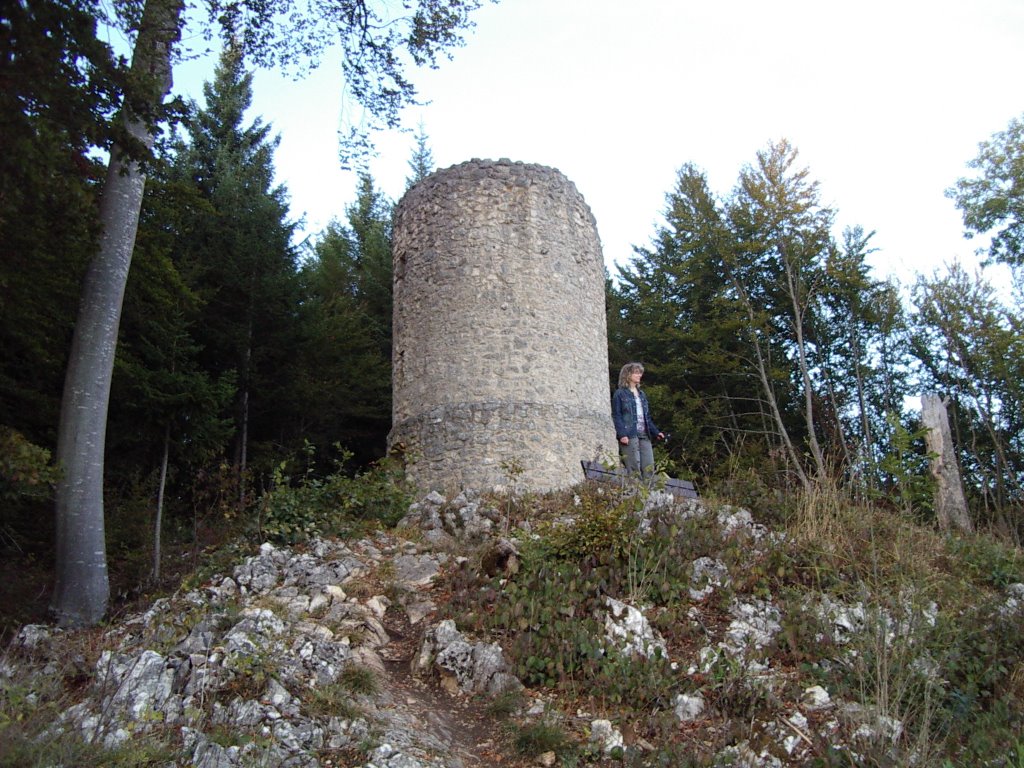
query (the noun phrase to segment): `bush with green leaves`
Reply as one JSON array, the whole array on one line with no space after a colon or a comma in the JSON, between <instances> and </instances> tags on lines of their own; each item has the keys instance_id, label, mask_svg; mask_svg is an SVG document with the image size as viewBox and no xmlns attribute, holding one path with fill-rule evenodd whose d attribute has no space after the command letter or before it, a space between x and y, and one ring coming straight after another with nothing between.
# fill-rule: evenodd
<instances>
[{"instance_id":1,"label":"bush with green leaves","mask_svg":"<svg viewBox=\"0 0 1024 768\"><path fill-rule=\"evenodd\" d=\"M0 549L10 547L16 550L21 550L25 538L32 538L31 533L38 525L38 515L45 506L60 475L59 468L53 464L48 450L29 441L19 432L5 426L0 426Z\"/></svg>"},{"instance_id":2,"label":"bush with green leaves","mask_svg":"<svg viewBox=\"0 0 1024 768\"><path fill-rule=\"evenodd\" d=\"M972 581L999 589L1004 588L1010 584L1024 582L1024 550L1018 547L1010 546L986 535L965 535L948 539L946 547Z\"/></svg>"},{"instance_id":3,"label":"bush with green leaves","mask_svg":"<svg viewBox=\"0 0 1024 768\"><path fill-rule=\"evenodd\" d=\"M51 463L50 451L30 442L20 433L8 427L0 426L0 501L7 502L22 496L32 497L47 496L60 476L59 469Z\"/></svg>"},{"instance_id":4,"label":"bush with green leaves","mask_svg":"<svg viewBox=\"0 0 1024 768\"><path fill-rule=\"evenodd\" d=\"M319 536L343 534L359 524L376 523L392 527L407 511L411 498L400 471L386 459L352 477L340 471L321 479L307 474L295 481L283 473L288 462L282 462L275 471L273 488L263 496L259 503L258 532L262 539L288 544L303 542Z\"/></svg>"},{"instance_id":5,"label":"bush with green leaves","mask_svg":"<svg viewBox=\"0 0 1024 768\"><path fill-rule=\"evenodd\" d=\"M665 709L678 685L677 676L664 659L633 659L620 653L604 639L603 617L607 612L607 596L654 608L652 614L671 636L685 631L689 623L680 620L688 600L690 565L697 551L704 552L708 541L695 530L696 523L655 516L648 530L642 532L636 512L643 504L642 495L626 493L582 495L574 510L574 522L549 522L537 526L538 535L520 541L520 570L511 576L504 574L485 584L471 584L464 576L453 581L453 592L476 596L477 603L467 600L467 618L475 619L479 629L500 633L517 675L528 685L566 689L578 688L603 706L621 706L633 711ZM478 602L484 596L484 611Z\"/></svg>"},{"instance_id":6,"label":"bush with green leaves","mask_svg":"<svg viewBox=\"0 0 1024 768\"><path fill-rule=\"evenodd\" d=\"M964 764L982 764L991 754L1006 753L1017 744L1024 729L1024 636L1020 612L1005 611L999 600L986 599L966 609L961 615L941 614L930 650L943 674L945 696L941 702L939 727L955 742L961 743L965 756L970 757Z\"/></svg>"},{"instance_id":7,"label":"bush with green leaves","mask_svg":"<svg viewBox=\"0 0 1024 768\"><path fill-rule=\"evenodd\" d=\"M636 497L621 495L610 498L595 496L583 496L571 520L540 523L538 529L548 553L554 557L570 560L592 557L603 559L616 558L624 553L630 538L637 530Z\"/></svg>"},{"instance_id":8,"label":"bush with green leaves","mask_svg":"<svg viewBox=\"0 0 1024 768\"><path fill-rule=\"evenodd\" d=\"M590 568L584 573L576 563L556 560L533 559L527 555L516 579L507 581L487 619L489 627L509 633L508 652L512 658L516 673L526 684L554 687L581 674L584 662L600 658L601 627L593 617L600 599L604 568Z\"/></svg>"}]
</instances>

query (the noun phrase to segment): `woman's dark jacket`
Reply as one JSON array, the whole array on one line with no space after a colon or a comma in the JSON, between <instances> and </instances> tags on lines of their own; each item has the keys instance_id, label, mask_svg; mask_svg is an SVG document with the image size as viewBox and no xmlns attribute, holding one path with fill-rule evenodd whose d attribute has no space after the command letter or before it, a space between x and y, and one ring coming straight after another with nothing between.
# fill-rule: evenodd
<instances>
[{"instance_id":1,"label":"woman's dark jacket","mask_svg":"<svg viewBox=\"0 0 1024 768\"><path fill-rule=\"evenodd\" d=\"M638 433L636 426L637 422L635 399L633 394L628 387L619 387L612 396L612 415L616 431L616 438L628 437L632 438L637 437ZM650 417L648 401L643 391L639 389L639 395L642 406L644 420L648 437L653 439L661 432Z\"/></svg>"}]
</instances>

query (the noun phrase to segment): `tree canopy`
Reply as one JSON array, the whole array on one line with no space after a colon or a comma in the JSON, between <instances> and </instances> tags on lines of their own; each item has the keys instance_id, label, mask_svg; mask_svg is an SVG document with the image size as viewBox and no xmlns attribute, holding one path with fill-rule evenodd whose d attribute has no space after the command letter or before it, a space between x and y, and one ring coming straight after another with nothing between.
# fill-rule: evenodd
<instances>
[{"instance_id":1,"label":"tree canopy","mask_svg":"<svg viewBox=\"0 0 1024 768\"><path fill-rule=\"evenodd\" d=\"M170 89L173 66L182 54L182 31L186 21L184 0L146 0L142 6L118 5L122 15L116 19L133 37L133 55L125 79L124 97L112 125L116 126L98 216L98 244L86 272L66 373L57 443L57 458L64 472L57 486L57 581L52 607L62 625L92 625L105 614L109 591L105 552L103 481L108 407L121 309L143 202L149 156L156 142L163 102ZM414 101L415 89L405 73L407 64L435 66L438 56L461 42L476 0L419 0L397 8L384 0L320 0L310 3L248 1L223 4L214 0L208 5L212 25L240 58L263 66L313 67L327 46L340 42L345 87L369 115L340 136L340 157L343 164L370 152L370 131L379 126L395 126L401 107ZM240 435L236 462L244 469L249 442L249 376L260 369L251 344L245 344L241 370ZM247 334L255 333L255 302L250 302L241 323ZM241 275L251 282L261 280L256 269ZM228 184L220 189L230 196Z\"/></svg>"},{"instance_id":2,"label":"tree canopy","mask_svg":"<svg viewBox=\"0 0 1024 768\"><path fill-rule=\"evenodd\" d=\"M879 488L887 482L880 465L891 446L892 424L887 413L902 415L906 389L902 310L896 287L871 278L867 263L872 235L861 228L848 228L839 243L832 233L836 212L820 203L818 187L788 141L778 141L757 153L756 161L741 169L732 193L721 198L710 189L705 174L691 162L680 169L674 189L666 196L665 225L657 230L649 248L639 248L609 288L609 354L644 361L657 420L677 436L669 455L689 472L722 479L753 468L764 478L772 468L784 484L789 476L805 484L841 471L856 476L870 487Z\"/></svg>"},{"instance_id":3,"label":"tree canopy","mask_svg":"<svg viewBox=\"0 0 1024 768\"><path fill-rule=\"evenodd\" d=\"M961 178L947 192L961 211L967 233L971 235L991 234L991 241L987 251L991 259L1015 267L1024 266L1024 117L1011 119L1006 129L996 133L989 139L980 143L978 155L968 163L968 167L977 170L977 175Z\"/></svg>"}]
</instances>

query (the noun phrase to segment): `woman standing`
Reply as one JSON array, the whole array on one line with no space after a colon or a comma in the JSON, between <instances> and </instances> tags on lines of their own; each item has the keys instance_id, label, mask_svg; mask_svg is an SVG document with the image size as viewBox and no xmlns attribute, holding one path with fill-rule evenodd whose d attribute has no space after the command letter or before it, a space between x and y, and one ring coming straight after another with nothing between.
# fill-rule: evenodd
<instances>
[{"instance_id":1,"label":"woman standing","mask_svg":"<svg viewBox=\"0 0 1024 768\"><path fill-rule=\"evenodd\" d=\"M620 457L630 473L640 472L645 476L652 474L654 461L652 443L652 436L662 440L665 436L656 426L650 416L648 399L640 389L640 384L644 371L643 364L632 362L623 366L619 375L618 387L612 396L612 414L619 446Z\"/></svg>"}]
</instances>

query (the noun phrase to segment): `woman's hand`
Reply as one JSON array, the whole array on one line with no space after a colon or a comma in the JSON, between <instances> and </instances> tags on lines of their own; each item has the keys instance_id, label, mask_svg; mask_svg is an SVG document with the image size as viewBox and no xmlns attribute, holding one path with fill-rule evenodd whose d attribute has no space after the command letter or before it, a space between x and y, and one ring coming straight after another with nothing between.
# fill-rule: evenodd
<instances>
[{"instance_id":1,"label":"woman's hand","mask_svg":"<svg viewBox=\"0 0 1024 768\"><path fill-rule=\"evenodd\" d=\"M619 439L620 444L627 445L629 444L629 440L628 436L624 436Z\"/></svg>"}]
</instances>

